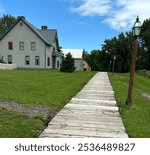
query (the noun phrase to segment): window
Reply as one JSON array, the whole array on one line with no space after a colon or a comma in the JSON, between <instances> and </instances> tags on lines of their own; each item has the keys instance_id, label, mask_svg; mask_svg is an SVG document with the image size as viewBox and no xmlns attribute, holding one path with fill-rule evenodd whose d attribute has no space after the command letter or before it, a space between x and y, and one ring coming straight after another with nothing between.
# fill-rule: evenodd
<instances>
[{"instance_id":1,"label":"window","mask_svg":"<svg viewBox=\"0 0 150 155\"><path fill-rule=\"evenodd\" d=\"M24 42L19 42L19 48L20 50L24 50Z\"/></svg>"},{"instance_id":2,"label":"window","mask_svg":"<svg viewBox=\"0 0 150 155\"><path fill-rule=\"evenodd\" d=\"M50 58L48 56L47 61L47 66L50 66Z\"/></svg>"},{"instance_id":3,"label":"window","mask_svg":"<svg viewBox=\"0 0 150 155\"><path fill-rule=\"evenodd\" d=\"M31 42L31 50L34 51L36 50L36 42Z\"/></svg>"},{"instance_id":4,"label":"window","mask_svg":"<svg viewBox=\"0 0 150 155\"><path fill-rule=\"evenodd\" d=\"M23 26L23 23L21 21L20 26Z\"/></svg>"},{"instance_id":5,"label":"window","mask_svg":"<svg viewBox=\"0 0 150 155\"><path fill-rule=\"evenodd\" d=\"M57 61L57 68L59 68L59 61Z\"/></svg>"},{"instance_id":6,"label":"window","mask_svg":"<svg viewBox=\"0 0 150 155\"><path fill-rule=\"evenodd\" d=\"M12 55L8 55L8 64L12 64Z\"/></svg>"},{"instance_id":7,"label":"window","mask_svg":"<svg viewBox=\"0 0 150 155\"><path fill-rule=\"evenodd\" d=\"M30 57L29 56L25 56L25 65L30 65Z\"/></svg>"},{"instance_id":8,"label":"window","mask_svg":"<svg viewBox=\"0 0 150 155\"><path fill-rule=\"evenodd\" d=\"M40 65L40 57L39 56L35 56L35 65Z\"/></svg>"},{"instance_id":9,"label":"window","mask_svg":"<svg viewBox=\"0 0 150 155\"><path fill-rule=\"evenodd\" d=\"M13 42L8 42L8 48L9 50L13 50Z\"/></svg>"}]
</instances>

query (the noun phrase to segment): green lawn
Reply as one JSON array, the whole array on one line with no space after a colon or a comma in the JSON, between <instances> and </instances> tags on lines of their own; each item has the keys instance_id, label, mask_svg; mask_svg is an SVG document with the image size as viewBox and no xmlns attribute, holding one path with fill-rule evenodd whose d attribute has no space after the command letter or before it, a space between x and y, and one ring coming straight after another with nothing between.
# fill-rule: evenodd
<instances>
[{"instance_id":1,"label":"green lawn","mask_svg":"<svg viewBox=\"0 0 150 155\"><path fill-rule=\"evenodd\" d=\"M126 74L116 73L113 75L109 74L109 77L112 84L113 88L115 92L116 98L118 105L120 108L120 112L129 137L138 137L140 138L145 137L149 137L150 139L150 101L146 98L141 95L141 93L145 93L150 95L150 79L137 74L135 76L133 92L133 96L132 107L130 108L125 105L125 100L126 102L127 96L128 86L129 74Z\"/></svg>"},{"instance_id":2,"label":"green lawn","mask_svg":"<svg viewBox=\"0 0 150 155\"><path fill-rule=\"evenodd\" d=\"M51 115L53 116L82 88L95 73L96 72L83 72L65 73L61 73L55 70L18 70L6 71L0 70L0 101L14 101L20 104L25 105L33 105L46 106L52 114ZM38 136L39 132L44 124L43 120L39 117L32 118L17 112L8 111L5 109L0 108L0 137L34 137Z\"/></svg>"},{"instance_id":3,"label":"green lawn","mask_svg":"<svg viewBox=\"0 0 150 155\"><path fill-rule=\"evenodd\" d=\"M27 116L17 112L8 111L5 109L0 109L0 137L13 138L17 137L21 138L36 137L40 132L40 131L43 127L44 123L39 119L27 117Z\"/></svg>"}]
</instances>

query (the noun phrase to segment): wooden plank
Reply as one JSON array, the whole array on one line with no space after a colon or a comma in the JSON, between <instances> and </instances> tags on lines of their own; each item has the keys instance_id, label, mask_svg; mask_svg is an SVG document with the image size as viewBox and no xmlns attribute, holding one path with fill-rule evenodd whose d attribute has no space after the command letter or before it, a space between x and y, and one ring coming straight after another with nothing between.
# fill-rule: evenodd
<instances>
[{"instance_id":1,"label":"wooden plank","mask_svg":"<svg viewBox=\"0 0 150 155\"><path fill-rule=\"evenodd\" d=\"M111 120L103 117L103 118L96 119L98 118L94 117L90 117L86 118L86 117L81 118L81 116L79 117L70 116L62 115L58 115L51 121L56 121L57 118L57 122L64 122L69 121L69 122L74 121L78 122L76 121L84 122L85 121L89 123L89 124L95 121L96 123L100 123L104 122L105 124L109 124L109 123L112 119ZM120 123L121 124L122 123L121 119L114 119L112 124L119 124Z\"/></svg>"},{"instance_id":2,"label":"wooden plank","mask_svg":"<svg viewBox=\"0 0 150 155\"><path fill-rule=\"evenodd\" d=\"M65 128L69 127L67 128L74 127L79 127L84 129L85 128L90 128L90 130L101 129L108 129L108 125L106 124L94 124L90 123L76 122L70 122L64 123L60 122L62 123L54 122L54 121L49 124L49 125L53 127L54 126L60 127L60 126ZM122 126L124 125L111 125L109 129L121 130L125 131L124 127Z\"/></svg>"},{"instance_id":3,"label":"wooden plank","mask_svg":"<svg viewBox=\"0 0 150 155\"><path fill-rule=\"evenodd\" d=\"M99 100L89 99L85 99L81 98L81 99L73 97L71 100L72 101L73 100L85 102L83 101L87 102L91 102L89 101L93 102L102 103L100 102L109 103L111 104L112 103L116 104L116 101L112 101L104 100Z\"/></svg>"},{"instance_id":4,"label":"wooden plank","mask_svg":"<svg viewBox=\"0 0 150 155\"><path fill-rule=\"evenodd\" d=\"M64 109L73 109L86 110L86 109L89 110L93 110L94 111L98 110L102 111L100 110L105 111L115 111L113 112L118 111L118 107L115 107L111 106L113 107L109 106L111 107L106 106L102 106L90 105L79 105L75 104L71 103L73 104L66 104L68 105L64 106Z\"/></svg>"},{"instance_id":5,"label":"wooden plank","mask_svg":"<svg viewBox=\"0 0 150 155\"><path fill-rule=\"evenodd\" d=\"M109 112L97 111L99 112L94 112L91 110L81 111L70 109L72 110L68 109L70 110L66 109L61 110L58 114L69 115L73 114L71 115L79 115L83 116L81 115L85 116L83 115L87 116L85 115L91 116L95 115L97 117L112 117L110 118L115 119L117 117L121 118L120 117L120 114L117 112L114 113L113 111L113 113Z\"/></svg>"},{"instance_id":6,"label":"wooden plank","mask_svg":"<svg viewBox=\"0 0 150 155\"><path fill-rule=\"evenodd\" d=\"M79 123L87 124L100 125L115 126L123 126L121 122L120 124L120 121L116 122L118 121L112 122L100 121L96 120L92 121L94 120L79 120L71 119L73 120L69 119L71 120L67 119L59 119L56 118L52 119L52 120L49 124L49 126L52 122L52 125L54 121L55 122L58 124L61 124L62 122L67 123L74 123L79 124L77 123L81 124Z\"/></svg>"},{"instance_id":7,"label":"wooden plank","mask_svg":"<svg viewBox=\"0 0 150 155\"><path fill-rule=\"evenodd\" d=\"M57 134L53 133L49 134L50 133L43 133L38 137L41 138L49 138L47 137L52 138L65 138L63 137L68 138L85 138L85 136L81 136L77 135L78 136L74 135L65 134L61 134L55 133ZM90 138L90 137L89 136L89 138Z\"/></svg>"},{"instance_id":8,"label":"wooden plank","mask_svg":"<svg viewBox=\"0 0 150 155\"><path fill-rule=\"evenodd\" d=\"M86 132L86 131L90 132L88 131L98 132L113 133L123 133L121 132L125 133L125 130L121 128L109 128L105 126L106 127L102 126L88 127L90 126L86 127L88 126L72 126L66 125L62 124L64 125L58 125L60 126L52 124L50 126L50 130L70 130L70 131L74 130L72 131L76 130L74 131L80 130L82 132Z\"/></svg>"},{"instance_id":9,"label":"wooden plank","mask_svg":"<svg viewBox=\"0 0 150 155\"><path fill-rule=\"evenodd\" d=\"M70 102L70 104L75 104L86 105L101 106L117 106L116 103L117 102L109 102L108 100L108 102L104 100L97 100L83 99L73 98Z\"/></svg>"},{"instance_id":10,"label":"wooden plank","mask_svg":"<svg viewBox=\"0 0 150 155\"><path fill-rule=\"evenodd\" d=\"M103 93L108 94L113 94L114 96L114 91L110 91L98 90L85 90L83 89L79 92L88 94L90 93L101 94L105 94Z\"/></svg>"},{"instance_id":11,"label":"wooden plank","mask_svg":"<svg viewBox=\"0 0 150 155\"><path fill-rule=\"evenodd\" d=\"M76 130L75 129L73 130L69 130L71 129L67 130L61 129L62 130L58 129L51 129L49 128L44 131L45 134L49 134L49 138L51 134L59 134L70 135L81 136L88 137L86 136L101 138L119 138L117 137L122 138L126 138L124 137L128 138L127 137L126 133L120 132L122 133L118 132L109 132L109 133L104 131L102 132L97 132L96 130L94 131L89 130L91 131L80 130Z\"/></svg>"},{"instance_id":12,"label":"wooden plank","mask_svg":"<svg viewBox=\"0 0 150 155\"><path fill-rule=\"evenodd\" d=\"M101 95L103 96L97 95L91 95L93 94L90 95L86 94L88 95L85 94L84 96L81 94L82 95L78 94L74 97L77 98L88 99L101 100L115 101L115 100L114 96L105 96Z\"/></svg>"}]
</instances>

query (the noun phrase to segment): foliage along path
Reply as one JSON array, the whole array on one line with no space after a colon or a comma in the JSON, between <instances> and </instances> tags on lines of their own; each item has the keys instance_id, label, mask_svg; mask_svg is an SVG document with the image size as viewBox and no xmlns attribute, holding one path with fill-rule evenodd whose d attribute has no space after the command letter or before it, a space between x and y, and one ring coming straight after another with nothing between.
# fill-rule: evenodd
<instances>
[{"instance_id":1,"label":"foliage along path","mask_svg":"<svg viewBox=\"0 0 150 155\"><path fill-rule=\"evenodd\" d=\"M48 137L52 138L59 137L63 138L72 137L76 138L77 137L93 137L97 138L104 137L102 138L109 137L117 137L121 138L123 137L127 138L128 136L125 131L125 129L122 122L114 96L114 92L109 81L107 73L103 72L98 72L84 87L76 96L72 98L70 102L53 118L46 129L41 133L40 138Z\"/></svg>"}]
</instances>

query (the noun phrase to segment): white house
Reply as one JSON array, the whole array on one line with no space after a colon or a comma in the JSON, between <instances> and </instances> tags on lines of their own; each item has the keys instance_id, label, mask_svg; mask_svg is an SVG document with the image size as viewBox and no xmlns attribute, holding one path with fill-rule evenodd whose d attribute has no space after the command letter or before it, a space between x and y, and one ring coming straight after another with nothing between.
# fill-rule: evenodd
<instances>
[{"instance_id":1,"label":"white house","mask_svg":"<svg viewBox=\"0 0 150 155\"><path fill-rule=\"evenodd\" d=\"M73 57L75 62L75 66L76 70L78 70L82 71L83 69L83 51L85 50L81 49L60 49L62 50L64 55L69 54L67 53L71 53L72 57Z\"/></svg>"},{"instance_id":2,"label":"white house","mask_svg":"<svg viewBox=\"0 0 150 155\"><path fill-rule=\"evenodd\" d=\"M26 17L21 16L19 17L18 17L16 21L0 38L0 55L6 63L10 64L14 63L17 64L18 69L19 68L28 68L41 69L45 69L60 68L61 58L62 58L62 54L59 48L59 43L58 39L57 30L55 29L48 29L47 26L42 26L40 30L35 27L24 18Z\"/></svg>"}]
</instances>

